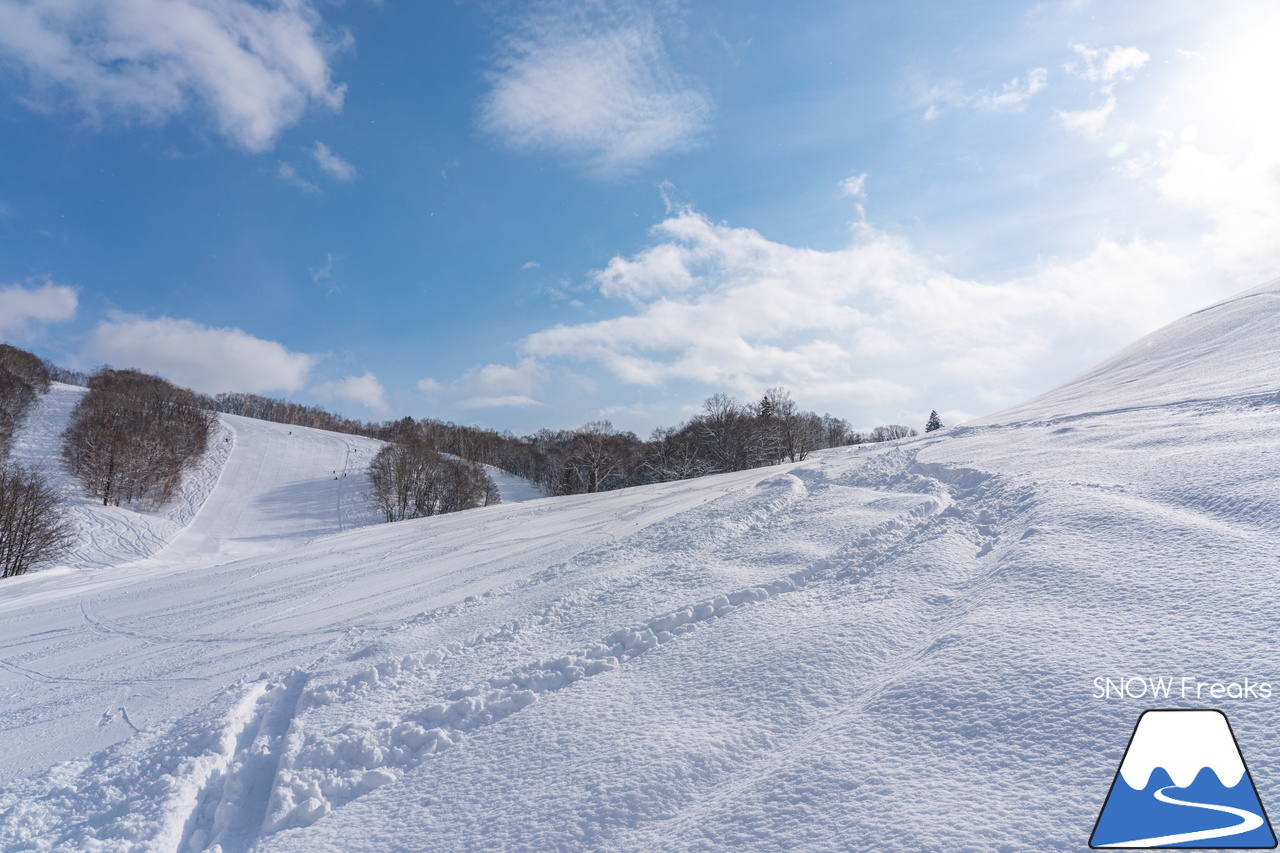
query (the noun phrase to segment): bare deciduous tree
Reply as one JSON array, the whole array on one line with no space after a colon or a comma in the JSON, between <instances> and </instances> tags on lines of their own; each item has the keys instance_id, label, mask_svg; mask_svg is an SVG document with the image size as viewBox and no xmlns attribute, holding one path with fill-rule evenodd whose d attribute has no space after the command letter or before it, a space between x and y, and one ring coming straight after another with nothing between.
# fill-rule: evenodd
<instances>
[{"instance_id":1,"label":"bare deciduous tree","mask_svg":"<svg viewBox=\"0 0 1280 853\"><path fill-rule=\"evenodd\" d=\"M904 425L894 424L875 427L872 431L869 438L870 442L885 442L918 435L917 431Z\"/></svg>"},{"instance_id":2,"label":"bare deciduous tree","mask_svg":"<svg viewBox=\"0 0 1280 853\"><path fill-rule=\"evenodd\" d=\"M50 383L51 367L43 360L33 354L7 344L0 344L0 463L8 457L16 433L38 395L47 391Z\"/></svg>"},{"instance_id":3,"label":"bare deciduous tree","mask_svg":"<svg viewBox=\"0 0 1280 853\"><path fill-rule=\"evenodd\" d=\"M371 461L369 473L373 499L388 522L429 516L479 507L501 502L496 485L479 464L444 456L421 442L413 441L385 445Z\"/></svg>"},{"instance_id":4,"label":"bare deciduous tree","mask_svg":"<svg viewBox=\"0 0 1280 853\"><path fill-rule=\"evenodd\" d=\"M76 406L63 437L63 455L72 473L77 476L90 494L103 500L103 505L139 504L147 508L162 505L178 490L183 471L195 463L206 450L218 419L216 413L205 408L205 400L191 391L177 387L160 378L136 371L102 368L89 378L89 391Z\"/></svg>"},{"instance_id":5,"label":"bare deciduous tree","mask_svg":"<svg viewBox=\"0 0 1280 853\"><path fill-rule=\"evenodd\" d=\"M74 526L67 518L59 496L38 473L13 465L0 467L0 575L6 578L26 573L32 567L55 560L64 555L74 541L76 532Z\"/></svg>"}]
</instances>

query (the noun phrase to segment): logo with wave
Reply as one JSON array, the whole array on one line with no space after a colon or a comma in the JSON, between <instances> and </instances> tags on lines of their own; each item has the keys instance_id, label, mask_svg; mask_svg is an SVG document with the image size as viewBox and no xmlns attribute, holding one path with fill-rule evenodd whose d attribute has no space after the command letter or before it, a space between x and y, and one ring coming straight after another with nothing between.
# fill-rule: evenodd
<instances>
[{"instance_id":1,"label":"logo with wave","mask_svg":"<svg viewBox=\"0 0 1280 853\"><path fill-rule=\"evenodd\" d=\"M1090 838L1091 849L1133 848L1274 849L1278 844L1225 713L1215 710L1146 710L1140 717Z\"/></svg>"}]
</instances>

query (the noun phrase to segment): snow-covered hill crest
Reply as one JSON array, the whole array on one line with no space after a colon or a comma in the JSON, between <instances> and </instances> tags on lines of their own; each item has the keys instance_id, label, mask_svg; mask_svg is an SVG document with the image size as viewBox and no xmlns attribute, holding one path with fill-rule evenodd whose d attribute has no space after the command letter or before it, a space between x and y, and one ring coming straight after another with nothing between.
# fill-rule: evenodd
<instances>
[{"instance_id":1,"label":"snow-covered hill crest","mask_svg":"<svg viewBox=\"0 0 1280 853\"><path fill-rule=\"evenodd\" d=\"M1276 279L1204 308L1146 336L1061 385L1022 404L975 422L981 424L1031 420L1047 420L1134 408L1193 403L1227 398L1272 397L1280 393L1280 321L1280 279Z\"/></svg>"}]
</instances>

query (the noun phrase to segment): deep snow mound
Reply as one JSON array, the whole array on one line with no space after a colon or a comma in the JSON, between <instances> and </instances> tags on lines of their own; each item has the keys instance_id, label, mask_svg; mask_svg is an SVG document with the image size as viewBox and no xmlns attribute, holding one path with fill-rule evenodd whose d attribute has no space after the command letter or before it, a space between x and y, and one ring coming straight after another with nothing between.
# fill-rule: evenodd
<instances>
[{"instance_id":1,"label":"deep snow mound","mask_svg":"<svg viewBox=\"0 0 1280 853\"><path fill-rule=\"evenodd\" d=\"M1055 388L1024 403L972 423L979 424L1044 421L1091 413L1256 395L1280 393L1280 279L1275 279L1184 317L1148 335Z\"/></svg>"}]
</instances>

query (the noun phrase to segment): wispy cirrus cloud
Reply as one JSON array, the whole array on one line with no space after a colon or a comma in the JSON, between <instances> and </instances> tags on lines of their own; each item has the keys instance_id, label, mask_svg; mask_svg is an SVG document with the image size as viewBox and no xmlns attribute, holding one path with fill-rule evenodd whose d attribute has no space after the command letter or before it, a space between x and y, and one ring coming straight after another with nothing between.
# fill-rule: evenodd
<instances>
[{"instance_id":1,"label":"wispy cirrus cloud","mask_svg":"<svg viewBox=\"0 0 1280 853\"><path fill-rule=\"evenodd\" d=\"M1025 74L1016 76L997 89L976 92L966 91L958 82L929 88L923 98L926 105L925 120L934 120L947 108L968 108L994 112L1008 111L1017 112L1024 110L1029 100L1048 86L1048 72L1046 68L1030 68Z\"/></svg>"},{"instance_id":2,"label":"wispy cirrus cloud","mask_svg":"<svg viewBox=\"0 0 1280 853\"><path fill-rule=\"evenodd\" d=\"M1028 71L1024 77L1015 77L996 91L982 93L974 97L972 102L980 109L995 110L1021 109L1031 97L1046 88L1048 81L1048 73L1046 68L1033 68Z\"/></svg>"},{"instance_id":3,"label":"wispy cirrus cloud","mask_svg":"<svg viewBox=\"0 0 1280 853\"><path fill-rule=\"evenodd\" d=\"M851 176L839 182L838 186L841 196L857 198L866 198L866 188L867 174L863 172Z\"/></svg>"},{"instance_id":4,"label":"wispy cirrus cloud","mask_svg":"<svg viewBox=\"0 0 1280 853\"><path fill-rule=\"evenodd\" d=\"M696 83L677 72L666 49L664 22L652 6L631 2L608 4L576 4L554 0L535 4L516 20L502 42L496 67L489 75L490 89L481 106L481 123L486 131L516 150L545 151L579 160L592 173L605 179L622 175L667 153L694 147L712 112L712 101Z\"/></svg>"},{"instance_id":5,"label":"wispy cirrus cloud","mask_svg":"<svg viewBox=\"0 0 1280 853\"><path fill-rule=\"evenodd\" d=\"M258 338L237 328L213 328L189 320L161 317L153 319L131 314L115 313L91 331L84 348L84 356L88 359L157 373L185 386L206 393L226 391L291 393L303 388L316 361L313 356L291 351L278 342Z\"/></svg>"},{"instance_id":6,"label":"wispy cirrus cloud","mask_svg":"<svg viewBox=\"0 0 1280 853\"><path fill-rule=\"evenodd\" d=\"M1071 49L1080 57L1078 61L1069 62L1066 66L1066 70L1086 80L1102 83L1110 83L1115 80L1129 78L1150 60L1150 54L1134 46L1114 46L1107 48L1091 48L1083 44L1072 44Z\"/></svg>"},{"instance_id":7,"label":"wispy cirrus cloud","mask_svg":"<svg viewBox=\"0 0 1280 853\"><path fill-rule=\"evenodd\" d=\"M71 106L94 122L109 118L158 124L189 112L208 116L218 132L238 146L255 152L269 149L283 130L297 122L309 106L340 110L346 89L331 79L330 59L350 41L346 36L328 31L309 0L264 4L242 0L0 0L0 54L24 73L32 90L28 98L45 107Z\"/></svg>"},{"instance_id":8,"label":"wispy cirrus cloud","mask_svg":"<svg viewBox=\"0 0 1280 853\"><path fill-rule=\"evenodd\" d=\"M1102 104L1092 109L1072 111L1057 110L1056 115L1067 132L1087 138L1096 138L1102 135L1118 103L1114 93L1117 83L1128 80L1150 60L1149 54L1135 46L1115 46L1107 48L1091 48L1082 44L1074 44L1070 47L1078 57L1065 65L1065 70L1079 79L1096 84L1096 93L1105 99Z\"/></svg>"},{"instance_id":9,"label":"wispy cirrus cloud","mask_svg":"<svg viewBox=\"0 0 1280 853\"><path fill-rule=\"evenodd\" d=\"M322 191L318 186L301 175L295 166L287 162L282 161L277 165L276 176L282 181L300 189L309 194L318 194Z\"/></svg>"},{"instance_id":10,"label":"wispy cirrus cloud","mask_svg":"<svg viewBox=\"0 0 1280 853\"><path fill-rule=\"evenodd\" d=\"M1116 99L1114 95L1108 94L1104 103L1100 106L1092 110L1069 111L1060 110L1056 111L1056 116L1064 128L1072 134L1087 138L1096 138L1101 136L1109 119L1116 107Z\"/></svg>"},{"instance_id":11,"label":"wispy cirrus cloud","mask_svg":"<svg viewBox=\"0 0 1280 853\"><path fill-rule=\"evenodd\" d=\"M358 174L355 166L338 155L322 142L317 141L312 151L313 156L318 166L331 177L339 181L346 182L353 181Z\"/></svg>"}]
</instances>

